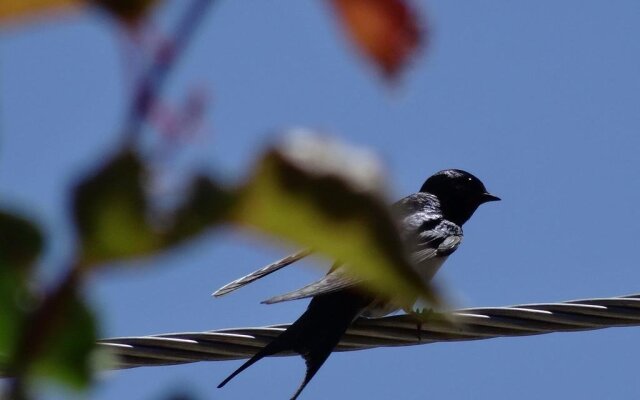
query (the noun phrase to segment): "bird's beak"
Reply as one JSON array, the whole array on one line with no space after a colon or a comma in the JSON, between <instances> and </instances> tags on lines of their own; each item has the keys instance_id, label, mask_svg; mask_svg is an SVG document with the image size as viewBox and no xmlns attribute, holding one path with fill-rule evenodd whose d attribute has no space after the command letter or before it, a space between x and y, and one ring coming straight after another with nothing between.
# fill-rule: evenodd
<instances>
[{"instance_id":1,"label":"bird's beak","mask_svg":"<svg viewBox=\"0 0 640 400\"><path fill-rule=\"evenodd\" d=\"M502 200L498 197L489 193L483 193L482 198L482 203L495 201L499 201Z\"/></svg>"}]
</instances>

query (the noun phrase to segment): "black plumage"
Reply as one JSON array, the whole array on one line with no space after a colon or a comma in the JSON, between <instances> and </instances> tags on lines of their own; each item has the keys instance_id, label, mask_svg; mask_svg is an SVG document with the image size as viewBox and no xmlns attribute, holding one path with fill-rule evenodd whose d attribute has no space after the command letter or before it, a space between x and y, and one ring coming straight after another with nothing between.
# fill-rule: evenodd
<instances>
[{"instance_id":1,"label":"black plumage","mask_svg":"<svg viewBox=\"0 0 640 400\"><path fill-rule=\"evenodd\" d=\"M377 318L399 309L393 299L377 297L371 294L361 280L343 274L341 265L337 262L329 273L320 280L295 291L269 299L268 304L304 298L313 297L306 311L286 330L247 361L217 386L222 387L241 372L264 357L287 351L293 351L305 358L306 372L304 380L291 399L296 399L329 356L353 320L360 316ZM447 257L457 249L463 238L462 226L482 203L500 199L488 193L481 181L469 173L461 170L450 169L438 172L426 180L419 192L408 196L395 203L392 210L400 225L402 238L409 252L417 273L426 282L430 281ZM270 273L290 263L284 262L272 266ZM258 278L253 278L239 284L235 281L233 290ZM263 268L260 276L266 275Z\"/></svg>"}]
</instances>

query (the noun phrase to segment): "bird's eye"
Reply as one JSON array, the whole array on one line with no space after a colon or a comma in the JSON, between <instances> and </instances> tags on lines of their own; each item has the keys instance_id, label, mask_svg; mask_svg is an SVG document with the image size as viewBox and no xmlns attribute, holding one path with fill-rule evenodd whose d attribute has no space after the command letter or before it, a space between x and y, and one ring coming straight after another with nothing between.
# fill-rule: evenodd
<instances>
[{"instance_id":1,"label":"bird's eye","mask_svg":"<svg viewBox=\"0 0 640 400\"><path fill-rule=\"evenodd\" d=\"M469 176L468 181L472 181L472 177L471 179Z\"/></svg>"}]
</instances>

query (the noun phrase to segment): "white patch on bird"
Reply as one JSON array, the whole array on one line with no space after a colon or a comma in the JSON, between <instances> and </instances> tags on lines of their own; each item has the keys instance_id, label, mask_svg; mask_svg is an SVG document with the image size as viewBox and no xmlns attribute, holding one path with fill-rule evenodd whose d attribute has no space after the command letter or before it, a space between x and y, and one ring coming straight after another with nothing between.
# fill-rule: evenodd
<instances>
[{"instance_id":1,"label":"white patch on bird","mask_svg":"<svg viewBox=\"0 0 640 400\"><path fill-rule=\"evenodd\" d=\"M367 318L378 318L383 317L396 311L400 310L401 308L391 302L375 302L367 307L359 316Z\"/></svg>"},{"instance_id":2,"label":"white patch on bird","mask_svg":"<svg viewBox=\"0 0 640 400\"><path fill-rule=\"evenodd\" d=\"M435 257L421 263L415 266L416 271L420 277L423 283L429 283L449 256L438 256L440 257Z\"/></svg>"},{"instance_id":3,"label":"white patch on bird","mask_svg":"<svg viewBox=\"0 0 640 400\"><path fill-rule=\"evenodd\" d=\"M430 282L439 269L444 263L449 256L442 256L440 257L433 258L414 266L421 279L425 284ZM375 302L369 306L359 315L368 318L380 318L392 313L401 309L402 308L391 302Z\"/></svg>"}]
</instances>

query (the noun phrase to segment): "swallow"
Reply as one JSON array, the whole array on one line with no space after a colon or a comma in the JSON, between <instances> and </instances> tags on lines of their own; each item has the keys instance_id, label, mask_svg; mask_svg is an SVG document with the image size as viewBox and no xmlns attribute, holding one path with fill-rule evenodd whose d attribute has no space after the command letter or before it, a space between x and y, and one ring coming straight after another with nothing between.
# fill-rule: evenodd
<instances>
[{"instance_id":1,"label":"swallow","mask_svg":"<svg viewBox=\"0 0 640 400\"><path fill-rule=\"evenodd\" d=\"M399 310L402 306L392 298L382 298L368 290L362 279L345 274L341 262L336 262L328 273L320 280L295 291L271 298L262 303L270 304L312 297L306 311L282 333L260 350L218 385L220 389L237 375L264 357L287 351L292 351L302 356L306 365L305 377L291 399L296 399L328 358L352 322L359 317L380 317ZM445 261L461 244L463 237L462 227L470 218L481 204L501 199L489 193L482 182L470 173L457 169L446 169L438 172L427 179L419 191L400 200L392 205L392 211L399 224L401 237L408 251L414 268L425 284L430 281ZM223 295L276 271L311 254L311 250L302 250L226 285L214 293L215 297Z\"/></svg>"}]
</instances>

